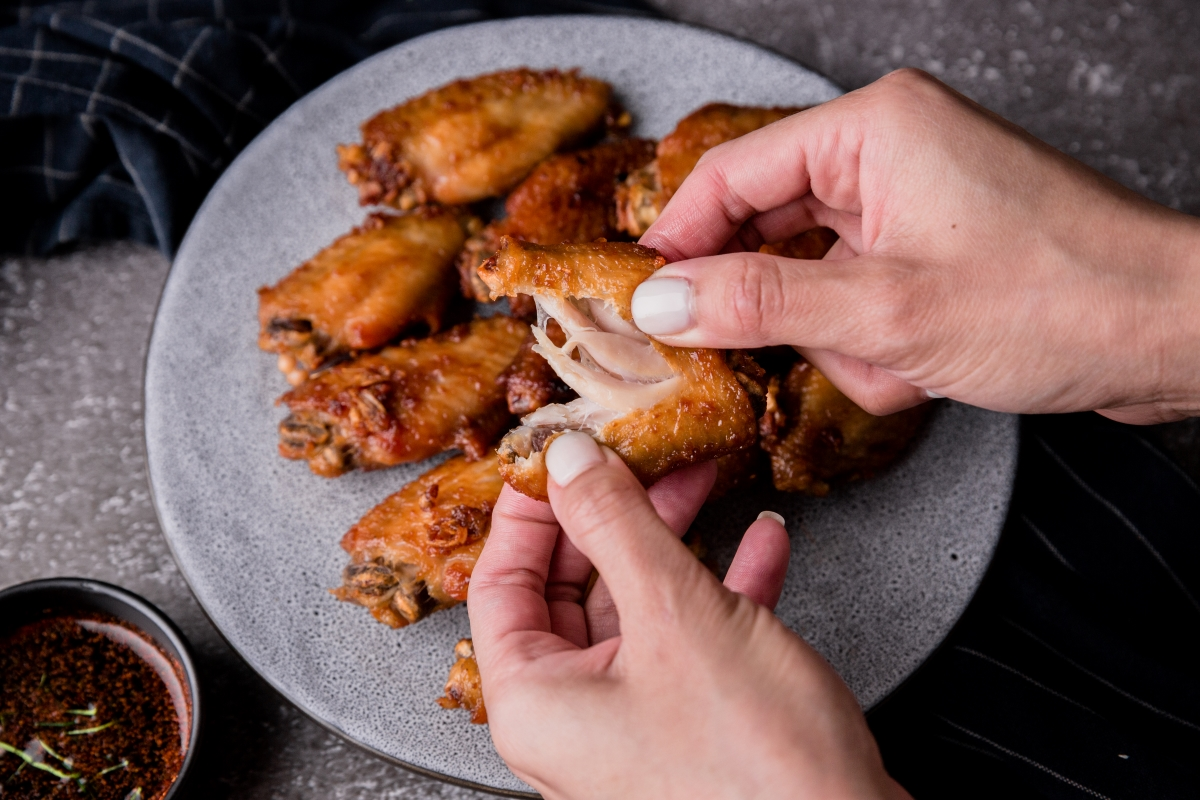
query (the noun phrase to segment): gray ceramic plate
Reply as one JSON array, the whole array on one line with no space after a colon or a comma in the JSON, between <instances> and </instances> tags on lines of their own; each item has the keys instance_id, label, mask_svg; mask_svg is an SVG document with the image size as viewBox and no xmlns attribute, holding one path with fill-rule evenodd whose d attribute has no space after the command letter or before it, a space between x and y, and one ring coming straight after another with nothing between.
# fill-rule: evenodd
<instances>
[{"instance_id":1,"label":"gray ceramic plate","mask_svg":"<svg viewBox=\"0 0 1200 800\"><path fill-rule=\"evenodd\" d=\"M434 33L396 47L337 77L293 106L244 151L214 188L187 234L164 290L149 351L146 380L146 432L151 480L162 527L196 595L222 633L259 673L310 715L366 748L420 770L507 793L529 790L503 766L486 729L436 705L456 641L470 632L461 606L399 632L377 624L360 608L336 602L329 594L345 561L339 537L361 514L429 466L424 464L327 481L276 455L277 396L286 388L271 356L256 350L256 287L272 282L363 218L355 193L335 167L334 144L357 140L357 125L376 111L453 79L517 65L575 67L611 82L635 118L637 134L661 137L686 113L707 101L797 105L832 99L840 92L826 80L781 57L741 42L681 25L624 18L553 17L484 23ZM706 513L700 523L716 540L715 554L728 562L738 534L766 506L793 519L793 560L778 615L825 654L867 707L881 699L924 660L956 621L983 575L1005 516L1015 464L1016 424L1010 417L950 404L940 410L914 452L883 476L819 500L768 494L745 496Z\"/></svg>"}]
</instances>

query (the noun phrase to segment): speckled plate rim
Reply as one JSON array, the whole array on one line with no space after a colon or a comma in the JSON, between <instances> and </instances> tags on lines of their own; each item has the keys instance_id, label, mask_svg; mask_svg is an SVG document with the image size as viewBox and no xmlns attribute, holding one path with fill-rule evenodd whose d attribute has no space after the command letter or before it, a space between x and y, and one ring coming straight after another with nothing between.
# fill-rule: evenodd
<instances>
[{"instance_id":1,"label":"speckled plate rim","mask_svg":"<svg viewBox=\"0 0 1200 800\"><path fill-rule=\"evenodd\" d=\"M821 79L836 92L842 91L809 67L779 55L756 44L698 27L676 22L646 18L581 15L559 15L552 17L519 18L515 20L493 20L438 30L407 41L380 53L340 73L298 100L266 128L229 165L225 174L232 173L242 160L252 157L252 150L257 141L277 125L283 125L306 112L306 100L316 94L333 89L340 83L354 81L356 73L370 69L375 61L386 58L394 51L444 36L452 36L461 28L503 27L518 22L542 19L571 20L581 23L619 19L636 24L685 31L690 35L715 41L734 42L801 69ZM170 552L203 613L220 637L259 677L316 723L358 749L415 773L457 786L497 796L538 798L539 794L496 787L472 781L413 764L361 741L313 711L271 676L269 672L247 657L225 632L195 588L172 539L166 532L151 469L147 467L147 483L154 511ZM157 303L143 362L143 398L147 409L150 401L146 376L152 356L152 347L160 321L160 313L173 277L169 273ZM929 657L938 652L961 621L962 616L982 584L982 579L975 584L957 619L929 652ZM873 704L872 709L883 705L921 671L925 661ZM1011 444L1014 456L1004 499L1006 513L1015 476L1017 439L1014 435ZM214 200L225 179L224 174L216 183L195 215L198 220ZM985 560L990 563L999 539L998 535L993 538ZM144 424L141 433L149 453L148 429ZM191 232L191 227L180 245L180 253L186 248Z\"/></svg>"}]
</instances>

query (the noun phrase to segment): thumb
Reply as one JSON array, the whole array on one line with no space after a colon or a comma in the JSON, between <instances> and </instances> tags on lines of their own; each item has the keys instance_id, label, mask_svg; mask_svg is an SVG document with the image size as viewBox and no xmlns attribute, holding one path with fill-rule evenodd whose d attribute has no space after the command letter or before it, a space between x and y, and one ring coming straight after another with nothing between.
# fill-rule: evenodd
<instances>
[{"instance_id":1,"label":"thumb","mask_svg":"<svg viewBox=\"0 0 1200 800\"><path fill-rule=\"evenodd\" d=\"M920 310L923 298L916 290L917 281L900 278L909 272L894 260L873 254L833 260L802 260L757 253L733 253L677 262L663 268L635 289L631 306L634 322L644 332L671 346L748 349L774 345L791 345L800 349L841 391L870 413L890 414L929 399L924 390L893 374L892 369L914 350L919 329L911 320Z\"/></svg>"},{"instance_id":2,"label":"thumb","mask_svg":"<svg viewBox=\"0 0 1200 800\"><path fill-rule=\"evenodd\" d=\"M657 514L647 494L620 458L608 448L600 448L588 434L571 430L554 439L546 452L545 463L549 474L548 495L557 520L569 539L592 563L606 583L626 633L653 608L671 613L693 605L681 601L706 579L715 589L716 581Z\"/></svg>"}]
</instances>

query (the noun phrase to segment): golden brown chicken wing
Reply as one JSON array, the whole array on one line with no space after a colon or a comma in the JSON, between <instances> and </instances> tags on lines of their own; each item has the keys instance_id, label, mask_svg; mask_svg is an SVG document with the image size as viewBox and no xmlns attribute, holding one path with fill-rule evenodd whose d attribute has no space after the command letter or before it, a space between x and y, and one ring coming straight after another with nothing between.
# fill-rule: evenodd
<instances>
[{"instance_id":1,"label":"golden brown chicken wing","mask_svg":"<svg viewBox=\"0 0 1200 800\"><path fill-rule=\"evenodd\" d=\"M280 452L285 458L307 460L314 473L331 478L355 468L374 469L427 458L453 446L463 449L470 459L481 458L509 420L503 384L498 379L515 356L527 334L528 326L509 317L498 316L461 325L428 339L408 341L330 368L279 398L292 412L280 425Z\"/></svg>"},{"instance_id":2,"label":"golden brown chicken wing","mask_svg":"<svg viewBox=\"0 0 1200 800\"><path fill-rule=\"evenodd\" d=\"M504 218L490 224L479 234L470 238L458 261L464 295L481 302L488 302L491 293L477 275L479 265L494 254L503 235L539 244L586 243L601 238L620 238L613 199L618 181L650 161L654 155L654 142L640 139L625 139L604 143L592 148L552 157L542 162L506 199Z\"/></svg>"},{"instance_id":3,"label":"golden brown chicken wing","mask_svg":"<svg viewBox=\"0 0 1200 800\"><path fill-rule=\"evenodd\" d=\"M763 449L770 455L774 484L777 489L821 496L828 494L831 483L869 477L895 460L908 447L928 414L928 404L886 416L874 416L858 407L807 361L800 361L794 365L783 379L773 378L769 389L767 410L760 423Z\"/></svg>"},{"instance_id":4,"label":"golden brown chicken wing","mask_svg":"<svg viewBox=\"0 0 1200 800\"><path fill-rule=\"evenodd\" d=\"M335 358L356 350L372 349L384 345L418 322L436 332L443 324L446 308L454 293L449 279L454 258L466 238L469 221L455 211L428 209L408 215L370 215L364 224L332 243L277 284L259 289L259 347L280 354L279 366L294 386L307 378L309 372Z\"/></svg>"},{"instance_id":5,"label":"golden brown chicken wing","mask_svg":"<svg viewBox=\"0 0 1200 800\"><path fill-rule=\"evenodd\" d=\"M445 709L462 708L471 712L470 722L474 724L486 724L488 720L477 663L475 659L472 639L462 639L455 646L456 661L450 670L444 689L444 695L436 701Z\"/></svg>"},{"instance_id":6,"label":"golden brown chicken wing","mask_svg":"<svg viewBox=\"0 0 1200 800\"><path fill-rule=\"evenodd\" d=\"M506 435L499 446L501 474L515 489L532 497L545 499L544 446L565 430L583 430L616 451L645 486L681 466L717 457L750 446L756 438L756 415L747 394L719 351L671 348L646 338L631 322L630 303L635 287L666 262L657 252L631 243L537 245L504 238L496 257L484 263L479 273L494 295L531 294L539 305L539 315L556 320L568 338L557 347L540 326L533 329L539 343L534 348L581 397L569 403L545 406L522 418L522 426Z\"/></svg>"},{"instance_id":7,"label":"golden brown chicken wing","mask_svg":"<svg viewBox=\"0 0 1200 800\"><path fill-rule=\"evenodd\" d=\"M722 103L712 103L693 112L681 120L673 131L658 143L655 160L644 168L630 175L616 192L618 227L634 237L640 237L655 220L706 151L720 144L738 137L802 110L803 108L769 108L736 106Z\"/></svg>"},{"instance_id":8,"label":"golden brown chicken wing","mask_svg":"<svg viewBox=\"0 0 1200 800\"><path fill-rule=\"evenodd\" d=\"M395 629L416 622L433 612L451 607L465 600L472 571L490 529L491 511L503 486L494 451L488 457L473 461L459 455L432 469L377 505L343 536L342 545L352 559L343 572L343 585L331 592L339 599L366 607L377 620Z\"/></svg>"},{"instance_id":9,"label":"golden brown chicken wing","mask_svg":"<svg viewBox=\"0 0 1200 800\"><path fill-rule=\"evenodd\" d=\"M503 378L505 382L507 405L510 412L516 415L528 414L546 405L567 402L578 395L559 378L546 360L533 349L538 343L531 331ZM567 339L556 321L548 319L545 330L546 334L555 345L561 347Z\"/></svg>"},{"instance_id":10,"label":"golden brown chicken wing","mask_svg":"<svg viewBox=\"0 0 1200 800\"><path fill-rule=\"evenodd\" d=\"M838 236L832 229L821 227L817 227L801 233L782 242L774 244L764 244L759 248L759 252L794 259L817 260L823 258L837 240Z\"/></svg>"},{"instance_id":11,"label":"golden brown chicken wing","mask_svg":"<svg viewBox=\"0 0 1200 800\"><path fill-rule=\"evenodd\" d=\"M358 189L361 205L384 204L406 208L432 201L448 205L469 203L509 191L543 158L601 127L612 104L611 86L573 71L542 71L520 68L455 81L378 114L361 125L363 143L338 146L339 166Z\"/></svg>"}]
</instances>

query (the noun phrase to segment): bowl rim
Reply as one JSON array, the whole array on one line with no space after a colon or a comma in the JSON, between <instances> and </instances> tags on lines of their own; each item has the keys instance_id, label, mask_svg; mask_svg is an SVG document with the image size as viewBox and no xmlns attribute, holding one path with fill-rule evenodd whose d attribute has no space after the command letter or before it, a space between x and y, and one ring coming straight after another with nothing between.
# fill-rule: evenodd
<instances>
[{"instance_id":1,"label":"bowl rim","mask_svg":"<svg viewBox=\"0 0 1200 800\"><path fill-rule=\"evenodd\" d=\"M177 792L194 761L198 747L202 720L202 694L199 677L190 643L174 621L151 602L127 589L101 580L78 577L53 577L26 581L0 589L0 611L6 602L14 598L43 594L57 596L64 592L90 593L108 598L139 612L157 627L157 631L144 630L146 626L117 614L113 615L134 626L152 639L156 639L155 633L167 640L174 649L189 691L191 710L187 751L163 799L170 800Z\"/></svg>"}]
</instances>

